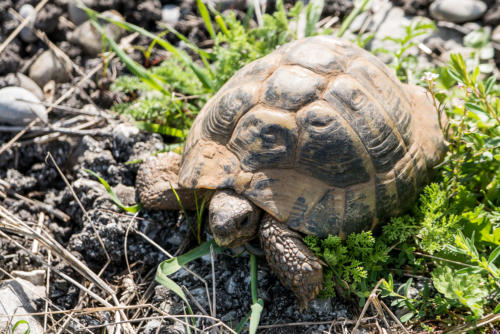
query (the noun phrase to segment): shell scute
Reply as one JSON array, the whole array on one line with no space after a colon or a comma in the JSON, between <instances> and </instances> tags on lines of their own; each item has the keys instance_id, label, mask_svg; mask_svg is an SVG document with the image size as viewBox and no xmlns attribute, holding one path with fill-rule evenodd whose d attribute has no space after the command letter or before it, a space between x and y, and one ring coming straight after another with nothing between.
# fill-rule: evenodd
<instances>
[{"instance_id":1,"label":"shell scute","mask_svg":"<svg viewBox=\"0 0 500 334\"><path fill-rule=\"evenodd\" d=\"M311 102L316 99L327 82L325 78L303 67L294 65L292 66L280 66L264 83L264 91L263 102L269 106L289 110L295 110L306 104Z\"/></svg>"},{"instance_id":2,"label":"shell scute","mask_svg":"<svg viewBox=\"0 0 500 334\"><path fill-rule=\"evenodd\" d=\"M319 101L305 107L297 113L297 122L299 129L299 145L297 152L296 168L316 177L332 186L343 187L368 181L370 177L370 171L366 163L369 158L365 151L357 135L340 114L331 108L327 103Z\"/></svg>"},{"instance_id":3,"label":"shell scute","mask_svg":"<svg viewBox=\"0 0 500 334\"><path fill-rule=\"evenodd\" d=\"M328 102L339 110L344 110L342 115L354 130L359 137L371 157L374 166L377 172L382 172L390 170L395 163L405 155L405 147L401 145L401 141L392 125L392 121L381 106L359 82L349 75L339 77L329 85L324 96Z\"/></svg>"},{"instance_id":4,"label":"shell scute","mask_svg":"<svg viewBox=\"0 0 500 334\"><path fill-rule=\"evenodd\" d=\"M297 141L297 131L294 114L284 111L278 111L269 109L263 106L258 106L244 115L235 128L228 146L231 151L239 158L243 170L248 171L256 171L260 169L273 168L289 168L293 167L294 160Z\"/></svg>"},{"instance_id":5,"label":"shell scute","mask_svg":"<svg viewBox=\"0 0 500 334\"><path fill-rule=\"evenodd\" d=\"M341 54L337 53L323 43L312 39L304 43L299 44L295 47L290 49L290 52L284 55L284 62L287 64L299 65L312 71L317 73L324 74L340 73L346 68L346 58Z\"/></svg>"},{"instance_id":6,"label":"shell scute","mask_svg":"<svg viewBox=\"0 0 500 334\"><path fill-rule=\"evenodd\" d=\"M203 124L203 134L205 138L209 138L222 144L227 144L235 126L240 118L258 102L259 85L250 82L249 84L237 86L222 93L217 96L215 102L209 108Z\"/></svg>"}]
</instances>

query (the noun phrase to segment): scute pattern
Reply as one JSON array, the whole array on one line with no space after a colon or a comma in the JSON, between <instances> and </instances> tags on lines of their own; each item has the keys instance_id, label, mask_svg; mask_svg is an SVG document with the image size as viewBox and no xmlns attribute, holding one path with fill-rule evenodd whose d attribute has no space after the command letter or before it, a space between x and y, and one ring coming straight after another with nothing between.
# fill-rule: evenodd
<instances>
[{"instance_id":1,"label":"scute pattern","mask_svg":"<svg viewBox=\"0 0 500 334\"><path fill-rule=\"evenodd\" d=\"M297 114L297 121L300 136L297 157L296 168L316 177L332 186L345 187L352 184L363 183L369 180L371 171L368 162L369 158L358 136L339 113L334 110L324 101L317 101L300 110Z\"/></svg>"},{"instance_id":2,"label":"scute pattern","mask_svg":"<svg viewBox=\"0 0 500 334\"><path fill-rule=\"evenodd\" d=\"M243 170L248 171L255 171L268 168L292 168L294 164L294 153L296 149L297 141L297 132L294 115L284 111L274 111L262 106L260 106L244 115L235 128L228 146L229 150L238 156Z\"/></svg>"},{"instance_id":3,"label":"scute pattern","mask_svg":"<svg viewBox=\"0 0 500 334\"><path fill-rule=\"evenodd\" d=\"M258 96L259 88L257 84L249 84L237 86L218 95L214 102L208 110L203 126L203 133L204 137L216 141L221 144L226 144L229 140L236 124L241 117L258 102Z\"/></svg>"},{"instance_id":4,"label":"scute pattern","mask_svg":"<svg viewBox=\"0 0 500 334\"><path fill-rule=\"evenodd\" d=\"M236 73L203 109L195 121L186 143L183 164L180 173L180 185L216 189L231 187L292 229L305 233L322 236L329 234L345 235L371 227L379 220L400 213L410 205L420 187L428 180L429 166L440 159L444 152L443 140L436 128L432 107L426 102L423 94L408 86L403 86L392 72L373 55L347 42L329 36L316 36L284 45L269 55L251 63ZM415 133L415 127L433 128L428 134ZM207 156L198 146L210 147L214 154ZM432 119L432 124L425 123L425 119ZM416 111L421 112L417 117L412 116Z\"/></svg>"},{"instance_id":5,"label":"scute pattern","mask_svg":"<svg viewBox=\"0 0 500 334\"><path fill-rule=\"evenodd\" d=\"M295 110L317 98L318 94L324 87L326 83L326 79L305 68L298 66L282 66L276 70L264 84L264 91L263 102L270 106L290 110Z\"/></svg>"}]
</instances>

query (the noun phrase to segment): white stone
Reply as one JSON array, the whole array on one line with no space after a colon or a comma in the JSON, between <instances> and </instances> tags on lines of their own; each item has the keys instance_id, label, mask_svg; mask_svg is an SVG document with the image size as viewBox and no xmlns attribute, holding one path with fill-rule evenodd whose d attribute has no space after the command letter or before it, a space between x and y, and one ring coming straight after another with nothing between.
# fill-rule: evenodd
<instances>
[{"instance_id":1,"label":"white stone","mask_svg":"<svg viewBox=\"0 0 500 334\"><path fill-rule=\"evenodd\" d=\"M31 92L21 87L8 87L0 89L0 122L16 125L23 125L27 124L37 117L37 116L45 122L49 121L48 120L46 109L43 105L39 104L40 100ZM37 103L32 103L16 100L21 99Z\"/></svg>"},{"instance_id":2,"label":"white stone","mask_svg":"<svg viewBox=\"0 0 500 334\"><path fill-rule=\"evenodd\" d=\"M38 269L40 270L26 271L19 271L15 270L11 272L11 275L17 278L23 279L30 282L35 285L38 286L42 286L45 284L46 278L46 271L42 269Z\"/></svg>"},{"instance_id":3,"label":"white stone","mask_svg":"<svg viewBox=\"0 0 500 334\"><path fill-rule=\"evenodd\" d=\"M71 43L81 46L84 52L91 56L96 56L102 52L102 38L100 34L92 24L90 21L86 21L80 25L70 34L68 38ZM123 33L123 29L111 23L101 22L104 27L104 31L107 36L117 42ZM102 12L102 15L117 21L124 21L124 18L117 12L113 10Z\"/></svg>"},{"instance_id":4,"label":"white stone","mask_svg":"<svg viewBox=\"0 0 500 334\"><path fill-rule=\"evenodd\" d=\"M500 43L500 25L498 26L496 26L496 27L491 34L491 39L493 42Z\"/></svg>"},{"instance_id":5,"label":"white stone","mask_svg":"<svg viewBox=\"0 0 500 334\"><path fill-rule=\"evenodd\" d=\"M32 31L34 28L35 23L36 19L36 12L33 6L29 4L25 4L20 8L19 13L24 19L28 19L28 25L21 30L20 35L21 39L26 42L29 43L35 42L37 38L36 36Z\"/></svg>"},{"instance_id":6,"label":"white stone","mask_svg":"<svg viewBox=\"0 0 500 334\"><path fill-rule=\"evenodd\" d=\"M480 18L487 10L487 6L484 2L476 0L435 0L430 7L430 13L435 19L449 21L457 23L461 23L475 20Z\"/></svg>"},{"instance_id":7,"label":"white stone","mask_svg":"<svg viewBox=\"0 0 500 334\"><path fill-rule=\"evenodd\" d=\"M168 4L162 7L162 22L164 22L173 26L174 25L179 21L181 13L180 11L180 7L176 5L170 4Z\"/></svg>"},{"instance_id":8,"label":"white stone","mask_svg":"<svg viewBox=\"0 0 500 334\"><path fill-rule=\"evenodd\" d=\"M30 68L29 73L29 77L37 83L40 87L44 87L45 84L51 80L58 82L65 82L69 80L69 72L71 72L71 64L66 62L63 64L60 62L65 61L57 58L54 53L50 50L46 50L36 59Z\"/></svg>"},{"instance_id":9,"label":"white stone","mask_svg":"<svg viewBox=\"0 0 500 334\"><path fill-rule=\"evenodd\" d=\"M17 86L26 89L34 94L38 99L43 100L44 96L43 92L39 86L31 79L25 75L19 72L17 73L9 73L6 77L7 82L9 83L8 86Z\"/></svg>"},{"instance_id":10,"label":"white stone","mask_svg":"<svg viewBox=\"0 0 500 334\"><path fill-rule=\"evenodd\" d=\"M139 129L136 127L128 124L122 123L120 123L120 124L113 128L113 137L115 137L119 142L124 143L128 143L136 136L140 133Z\"/></svg>"},{"instance_id":11,"label":"white stone","mask_svg":"<svg viewBox=\"0 0 500 334\"><path fill-rule=\"evenodd\" d=\"M44 298L46 297L44 286L36 286L25 280L17 278L18 279L8 280L0 283L0 315L9 315L35 313L36 311L35 299ZM43 327L37 318L33 316L21 315L20 316L4 317L0 317L0 333L11 333L10 330L17 321L23 320L28 322L30 331L32 333L43 333ZM24 324L20 324L16 329L14 334L24 333L28 327Z\"/></svg>"}]
</instances>

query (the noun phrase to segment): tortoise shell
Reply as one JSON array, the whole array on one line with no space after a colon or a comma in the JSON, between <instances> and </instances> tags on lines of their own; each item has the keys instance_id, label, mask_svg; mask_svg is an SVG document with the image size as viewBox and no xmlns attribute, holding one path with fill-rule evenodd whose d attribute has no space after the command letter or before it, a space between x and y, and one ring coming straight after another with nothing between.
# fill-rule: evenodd
<instances>
[{"instance_id":1,"label":"tortoise shell","mask_svg":"<svg viewBox=\"0 0 500 334\"><path fill-rule=\"evenodd\" d=\"M237 72L204 107L196 119L186 141L179 177L180 187L210 189L230 188L243 195L281 222L298 231L323 237L329 234L344 236L350 233L373 227L379 220L401 213L412 204L420 187L428 180L429 171L443 156L445 146L434 110L424 91L414 87L403 86L391 71L377 58L365 50L339 39L325 36L317 36L296 41L283 46L272 53L247 65Z\"/></svg>"}]
</instances>

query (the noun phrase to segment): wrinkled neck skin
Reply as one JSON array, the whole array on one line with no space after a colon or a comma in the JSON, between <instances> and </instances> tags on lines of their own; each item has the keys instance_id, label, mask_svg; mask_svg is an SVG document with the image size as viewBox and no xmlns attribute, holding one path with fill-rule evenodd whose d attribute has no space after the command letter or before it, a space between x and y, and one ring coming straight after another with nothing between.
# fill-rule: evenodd
<instances>
[{"instance_id":1,"label":"wrinkled neck skin","mask_svg":"<svg viewBox=\"0 0 500 334\"><path fill-rule=\"evenodd\" d=\"M234 248L242 245L254 238L257 234L260 218L261 210L248 200L242 196L237 194L231 190L217 190L210 201L209 212L209 226L216 242L219 246L229 248Z\"/></svg>"}]
</instances>

